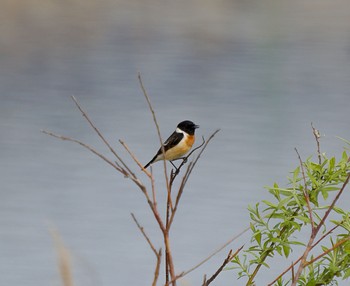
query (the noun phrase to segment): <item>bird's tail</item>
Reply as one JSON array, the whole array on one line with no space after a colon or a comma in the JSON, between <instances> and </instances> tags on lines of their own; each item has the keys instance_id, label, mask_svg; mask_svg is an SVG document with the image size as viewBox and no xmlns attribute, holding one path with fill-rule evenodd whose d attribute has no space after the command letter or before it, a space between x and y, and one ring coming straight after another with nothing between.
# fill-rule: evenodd
<instances>
[{"instance_id":1,"label":"bird's tail","mask_svg":"<svg viewBox=\"0 0 350 286\"><path fill-rule=\"evenodd\" d=\"M143 168L146 169L152 162L151 160L150 162L146 164Z\"/></svg>"},{"instance_id":2,"label":"bird's tail","mask_svg":"<svg viewBox=\"0 0 350 286\"><path fill-rule=\"evenodd\" d=\"M156 161L157 157L157 156L158 155L154 156L152 160L146 164L143 168L145 169L150 165Z\"/></svg>"}]
</instances>

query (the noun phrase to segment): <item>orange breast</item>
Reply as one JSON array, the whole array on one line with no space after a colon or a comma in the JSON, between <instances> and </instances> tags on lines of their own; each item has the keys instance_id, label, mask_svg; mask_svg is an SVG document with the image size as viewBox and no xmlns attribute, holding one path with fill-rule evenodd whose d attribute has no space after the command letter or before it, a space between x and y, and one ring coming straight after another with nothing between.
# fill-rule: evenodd
<instances>
[{"instance_id":1,"label":"orange breast","mask_svg":"<svg viewBox=\"0 0 350 286\"><path fill-rule=\"evenodd\" d=\"M195 136L193 135L188 135L186 139L186 144L191 148L195 141Z\"/></svg>"},{"instance_id":2,"label":"orange breast","mask_svg":"<svg viewBox=\"0 0 350 286\"><path fill-rule=\"evenodd\" d=\"M166 160L172 160L177 159L185 155L191 148L195 141L195 137L193 135L189 135L191 136L188 136L177 145L166 152L165 157Z\"/></svg>"}]
</instances>

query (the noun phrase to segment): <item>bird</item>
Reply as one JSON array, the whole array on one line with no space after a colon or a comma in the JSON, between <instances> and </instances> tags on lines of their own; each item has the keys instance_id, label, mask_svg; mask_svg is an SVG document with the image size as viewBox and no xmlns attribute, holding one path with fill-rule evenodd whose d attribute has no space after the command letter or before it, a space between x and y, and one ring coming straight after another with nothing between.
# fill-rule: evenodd
<instances>
[{"instance_id":1,"label":"bird","mask_svg":"<svg viewBox=\"0 0 350 286\"><path fill-rule=\"evenodd\" d=\"M171 161L180 158L189 152L195 141L195 129L199 128L199 125L194 124L191 120L186 120L181 122L177 125L176 129L163 144L164 150L164 155L161 147L156 154L144 167L145 169L150 165L158 161L163 160L169 160L173 165L176 168Z\"/></svg>"}]
</instances>

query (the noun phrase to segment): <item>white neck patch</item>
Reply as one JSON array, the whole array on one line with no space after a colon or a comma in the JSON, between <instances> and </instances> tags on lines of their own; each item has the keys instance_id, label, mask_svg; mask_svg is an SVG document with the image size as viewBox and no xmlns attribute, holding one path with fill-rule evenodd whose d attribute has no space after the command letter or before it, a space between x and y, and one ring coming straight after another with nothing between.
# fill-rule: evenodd
<instances>
[{"instance_id":1,"label":"white neck patch","mask_svg":"<svg viewBox=\"0 0 350 286\"><path fill-rule=\"evenodd\" d=\"M182 134L186 135L188 134L179 128L176 128L176 132L178 133L182 133Z\"/></svg>"}]
</instances>

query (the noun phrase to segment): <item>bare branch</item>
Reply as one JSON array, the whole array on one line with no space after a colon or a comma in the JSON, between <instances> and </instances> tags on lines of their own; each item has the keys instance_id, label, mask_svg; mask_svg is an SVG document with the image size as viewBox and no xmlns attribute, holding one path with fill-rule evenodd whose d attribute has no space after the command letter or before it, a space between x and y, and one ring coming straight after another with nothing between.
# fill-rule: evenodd
<instances>
[{"instance_id":1,"label":"bare branch","mask_svg":"<svg viewBox=\"0 0 350 286\"><path fill-rule=\"evenodd\" d=\"M203 286L208 286L211 282L215 280L217 276L221 273L224 268L238 253L242 250L244 246L241 246L236 252L232 254L232 248L229 252L226 258L222 264L214 274L207 280L205 280L204 284L203 282Z\"/></svg>"},{"instance_id":2,"label":"bare branch","mask_svg":"<svg viewBox=\"0 0 350 286\"><path fill-rule=\"evenodd\" d=\"M309 262L305 263L305 267L306 267L311 264L318 260L330 252L334 250L346 242L350 240L350 236L347 237L339 241L332 247L328 249L319 255L310 260Z\"/></svg>"},{"instance_id":3,"label":"bare branch","mask_svg":"<svg viewBox=\"0 0 350 286\"><path fill-rule=\"evenodd\" d=\"M170 185L171 187L175 179L179 173L181 169L188 160L188 159L195 151L199 149L205 144L205 140L203 136L202 137L202 143L191 151L186 157L177 159L178 160L182 159L182 161L180 165L176 168L175 172L171 174L170 179Z\"/></svg>"},{"instance_id":4,"label":"bare branch","mask_svg":"<svg viewBox=\"0 0 350 286\"><path fill-rule=\"evenodd\" d=\"M173 209L172 208L171 187L169 183L169 178L167 172L166 160L163 160L164 170L164 174L166 183L167 193L167 211L166 226L164 229L163 234L165 246L165 256L166 264L165 262L166 274L166 284L169 280L169 271L173 281L175 277L175 273L172 256L170 249L169 236L168 225L169 213L169 209ZM142 81L141 75L142 74L138 73L138 77L141 88L148 104L150 110L152 114L155 125L157 130L158 136L160 143L162 152L165 158L165 151L162 139L158 122L152 105ZM176 281L174 281L172 285L176 286Z\"/></svg>"},{"instance_id":5,"label":"bare branch","mask_svg":"<svg viewBox=\"0 0 350 286\"><path fill-rule=\"evenodd\" d=\"M131 215L134 221L144 237L149 245L156 256L158 255L158 253L156 249L148 236L145 232L144 228L141 226L133 213L131 213Z\"/></svg>"},{"instance_id":6,"label":"bare branch","mask_svg":"<svg viewBox=\"0 0 350 286\"><path fill-rule=\"evenodd\" d=\"M176 280L190 273L198 268L208 261L213 257L220 252L235 240L237 239L245 233L250 230L250 227L248 227L242 231L241 232L230 239L222 245L207 257L203 260L188 270L182 272L176 276Z\"/></svg>"},{"instance_id":7,"label":"bare branch","mask_svg":"<svg viewBox=\"0 0 350 286\"><path fill-rule=\"evenodd\" d=\"M317 233L319 230L325 222L329 214L333 209L334 205L335 205L339 198L342 194L345 188L349 182L350 177L350 173L349 173L341 188L337 194L335 198L330 206L327 210L321 221L318 225L316 229Z\"/></svg>"},{"instance_id":8,"label":"bare branch","mask_svg":"<svg viewBox=\"0 0 350 286\"><path fill-rule=\"evenodd\" d=\"M147 234L145 233L144 228L140 225L135 216L132 212L131 215L134 221L144 237L155 255L157 260L156 265L153 282L152 281L152 286L156 286L159 275L159 272L161 261L162 252L160 248L158 252L157 251L154 246Z\"/></svg>"},{"instance_id":9,"label":"bare branch","mask_svg":"<svg viewBox=\"0 0 350 286\"><path fill-rule=\"evenodd\" d=\"M159 275L160 266L161 264L162 251L160 248L157 255L157 258L156 267L154 275L154 279L152 283L152 286L156 286Z\"/></svg>"},{"instance_id":10,"label":"bare branch","mask_svg":"<svg viewBox=\"0 0 350 286\"><path fill-rule=\"evenodd\" d=\"M97 127L94 124L90 119L86 112L84 111L80 105L77 100L74 96L70 97L72 98L80 112L82 113L83 117L87 120L89 124L94 130L100 138L109 149L113 155L117 158L124 167L124 168L128 170L128 171L134 178L136 177L135 175L128 167L123 161L121 158L115 151L104 137Z\"/></svg>"},{"instance_id":11,"label":"bare branch","mask_svg":"<svg viewBox=\"0 0 350 286\"><path fill-rule=\"evenodd\" d=\"M155 186L155 182L153 174L152 166L150 166L151 174L151 187L152 191L153 203L155 206L156 208L157 204L156 195Z\"/></svg>"},{"instance_id":12,"label":"bare branch","mask_svg":"<svg viewBox=\"0 0 350 286\"><path fill-rule=\"evenodd\" d=\"M140 72L139 74L138 72L138 79L144 96L148 104L148 106L152 114L153 120L156 127L157 132L163 155L165 158L165 151L161 134L159 125L156 117L155 112L152 105L149 97L143 83ZM164 160L163 160L165 176L168 191L170 194L169 183L169 179L167 173L166 161Z\"/></svg>"},{"instance_id":13,"label":"bare branch","mask_svg":"<svg viewBox=\"0 0 350 286\"><path fill-rule=\"evenodd\" d=\"M97 151L92 147L80 141L79 140L64 136L55 134L51 132L43 130L40 131L45 134L56 138L64 141L68 141L76 143L82 146L90 151L102 159L114 168L125 176L129 177L129 173L125 170L124 169L119 167L114 163L106 157Z\"/></svg>"},{"instance_id":14,"label":"bare branch","mask_svg":"<svg viewBox=\"0 0 350 286\"><path fill-rule=\"evenodd\" d=\"M121 144L126 150L132 158L136 163L149 178L153 177L152 176L151 173L150 173L145 169L144 169L142 164L140 162L136 157L133 152L132 153L130 149L124 141L120 140L119 141Z\"/></svg>"},{"instance_id":15,"label":"bare branch","mask_svg":"<svg viewBox=\"0 0 350 286\"><path fill-rule=\"evenodd\" d=\"M294 263L291 264L292 276L292 283L294 283L295 279L295 278Z\"/></svg>"},{"instance_id":16,"label":"bare branch","mask_svg":"<svg viewBox=\"0 0 350 286\"><path fill-rule=\"evenodd\" d=\"M186 178L183 183L180 187L180 188L184 188L191 173L198 161L204 151L209 143L220 130L221 129L217 129L208 139L197 156L194 160L193 163L190 168L188 174L187 173Z\"/></svg>"},{"instance_id":17,"label":"bare branch","mask_svg":"<svg viewBox=\"0 0 350 286\"><path fill-rule=\"evenodd\" d=\"M198 161L201 155L204 151L209 143L220 130L221 129L217 129L208 139L205 143L201 150L195 159L190 163L182 180L176 199L175 206L169 220L168 228L170 228L170 227L172 223L181 197L185 186L190 175L194 167Z\"/></svg>"},{"instance_id":18,"label":"bare branch","mask_svg":"<svg viewBox=\"0 0 350 286\"><path fill-rule=\"evenodd\" d=\"M116 152L92 121L80 105L76 98L72 95L72 99L82 115L98 136L108 148L111 153L118 159L115 162L109 159L92 147L79 140L42 130L43 133L59 139L72 142L80 145L99 157L120 173L134 182L140 189L144 195L151 210L158 224L163 236L165 248L165 264L166 268L165 275L166 285L171 284L175 286L177 278L175 272L170 243L170 228L182 194L187 181L192 171L198 160L210 141L219 130L215 131L206 142L203 137L203 143L191 151L172 175L170 179L167 173L167 165L164 159L164 173L166 181L167 197L167 208L166 225L163 220L158 211L156 197L155 184L151 166L150 171L144 169L143 166L124 141L118 140L136 163L151 180L152 194L149 194L146 187L141 181ZM152 286L156 286L158 280L162 254L161 248L157 251L144 229L139 223L134 214L130 214L155 255L157 259ZM201 147L201 150L194 160L189 163L184 176L181 182L176 198L176 208L173 207L171 192L172 184L176 176L177 176L189 157ZM140 85L149 107L152 114L154 123L156 127L163 154L165 153L163 142L161 137L159 125L154 111L149 98L143 84L140 73L138 76ZM182 276L194 270L226 246L226 243L222 248L218 250L203 262L188 271L181 274ZM224 266L222 266L222 269L213 276L210 281L214 280L215 278L222 270ZM227 244L234 240L232 239Z\"/></svg>"}]
</instances>

